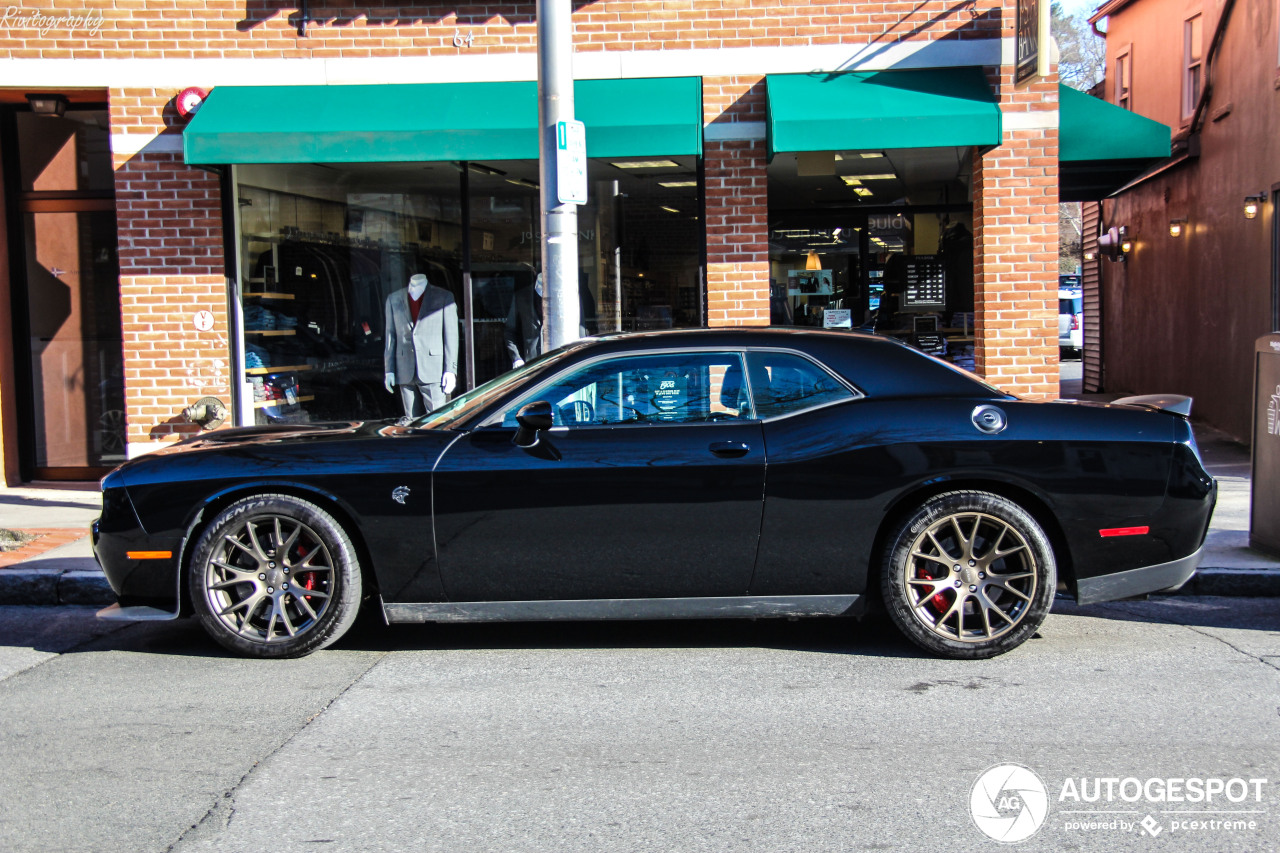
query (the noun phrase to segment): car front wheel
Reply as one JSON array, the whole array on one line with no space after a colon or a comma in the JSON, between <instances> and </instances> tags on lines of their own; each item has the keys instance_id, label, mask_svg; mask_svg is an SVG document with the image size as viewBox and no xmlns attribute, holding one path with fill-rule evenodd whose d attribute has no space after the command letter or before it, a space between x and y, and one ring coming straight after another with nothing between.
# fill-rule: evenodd
<instances>
[{"instance_id":1,"label":"car front wheel","mask_svg":"<svg viewBox=\"0 0 1280 853\"><path fill-rule=\"evenodd\" d=\"M339 523L319 506L294 496L275 494L244 498L223 510L205 530L194 550L188 576L193 608L204 628L220 644L236 653L265 658L299 657L332 644L347 631L356 618L362 590L359 561L353 544Z\"/></svg>"},{"instance_id":2,"label":"car front wheel","mask_svg":"<svg viewBox=\"0 0 1280 853\"><path fill-rule=\"evenodd\" d=\"M956 491L935 496L909 515L891 532L881 569L881 588L890 618L907 637L926 650L947 657L973 659L992 657L1013 649L1032 636L1046 618L1056 590L1056 564L1046 535L1030 514L1005 497L978 491Z\"/></svg>"}]
</instances>

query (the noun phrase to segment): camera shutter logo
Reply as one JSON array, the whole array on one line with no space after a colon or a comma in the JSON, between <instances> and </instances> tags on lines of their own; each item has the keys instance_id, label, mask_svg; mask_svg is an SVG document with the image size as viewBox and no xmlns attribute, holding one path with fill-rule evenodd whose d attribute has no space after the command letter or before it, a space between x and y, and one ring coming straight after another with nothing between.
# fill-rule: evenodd
<instances>
[{"instance_id":1,"label":"camera shutter logo","mask_svg":"<svg viewBox=\"0 0 1280 853\"><path fill-rule=\"evenodd\" d=\"M1031 769L1015 764L1001 764L988 769L976 780L970 795L970 810L975 826L991 839L1004 843L1016 843L1028 839L1040 829L1047 818L1049 801L1047 791L1041 779Z\"/></svg>"}]
</instances>

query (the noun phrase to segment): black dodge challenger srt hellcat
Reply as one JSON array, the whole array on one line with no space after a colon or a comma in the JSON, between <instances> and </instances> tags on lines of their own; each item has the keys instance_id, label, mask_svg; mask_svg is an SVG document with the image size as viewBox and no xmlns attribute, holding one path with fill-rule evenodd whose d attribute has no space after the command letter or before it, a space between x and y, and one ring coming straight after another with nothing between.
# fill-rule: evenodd
<instances>
[{"instance_id":1,"label":"black dodge challenger srt hellcat","mask_svg":"<svg viewBox=\"0 0 1280 853\"><path fill-rule=\"evenodd\" d=\"M1177 587L1194 574L1217 493L1193 439L1186 397L1134 398L1112 404L1022 401L894 340L870 334L772 329L722 329L620 334L586 339L540 357L413 422L351 422L214 431L124 464L103 479L104 511L94 528L94 550L120 600L102 615L117 618L170 618L193 611L216 641L237 652L264 657L300 656L338 641L366 598L390 622L508 621L860 615L878 600L903 634L932 653L959 658L985 658L1013 649L1037 631L1059 590L1086 604Z\"/></svg>"}]
</instances>

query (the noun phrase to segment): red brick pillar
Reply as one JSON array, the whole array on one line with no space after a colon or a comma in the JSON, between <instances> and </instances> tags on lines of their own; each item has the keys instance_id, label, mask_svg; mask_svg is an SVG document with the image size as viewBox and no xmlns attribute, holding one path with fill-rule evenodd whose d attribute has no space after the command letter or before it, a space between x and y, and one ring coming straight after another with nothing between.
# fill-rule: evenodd
<instances>
[{"instance_id":1,"label":"red brick pillar","mask_svg":"<svg viewBox=\"0 0 1280 853\"><path fill-rule=\"evenodd\" d=\"M172 132L138 153L114 153L128 448L131 457L200 431L182 417L182 410L203 396L215 396L230 408L230 354L219 179L214 174L185 166ZM165 129L164 108L174 93L151 90L111 90L110 117L113 134L158 134ZM211 331L197 331L194 316L205 309L215 318Z\"/></svg>"},{"instance_id":2,"label":"red brick pillar","mask_svg":"<svg viewBox=\"0 0 1280 853\"><path fill-rule=\"evenodd\" d=\"M764 117L764 83L761 77L703 78L704 123L708 129L727 130L722 139L710 131L704 143L706 235L707 245L707 320L708 326L769 325L768 201L767 196L766 150L762 132ZM734 132L733 125L743 125L742 132Z\"/></svg>"},{"instance_id":3,"label":"red brick pillar","mask_svg":"<svg viewBox=\"0 0 1280 853\"><path fill-rule=\"evenodd\" d=\"M1059 392L1057 312L1058 240L1057 220L1058 186L1057 76L1018 88L1013 85L1012 67L1002 67L998 87L1004 127L1002 145L975 159L973 174L975 258L975 370L988 381L1006 391L1032 398L1056 399Z\"/></svg>"}]
</instances>

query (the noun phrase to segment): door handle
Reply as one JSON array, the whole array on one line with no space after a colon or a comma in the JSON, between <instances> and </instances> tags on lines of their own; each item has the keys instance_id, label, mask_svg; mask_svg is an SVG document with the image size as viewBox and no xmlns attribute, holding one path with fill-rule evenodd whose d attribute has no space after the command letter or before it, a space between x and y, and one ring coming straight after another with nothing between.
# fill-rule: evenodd
<instances>
[{"instance_id":1,"label":"door handle","mask_svg":"<svg viewBox=\"0 0 1280 853\"><path fill-rule=\"evenodd\" d=\"M726 458L736 458L741 457L750 452L750 446L742 442L734 441L724 441L712 443L709 448L713 454Z\"/></svg>"}]
</instances>

